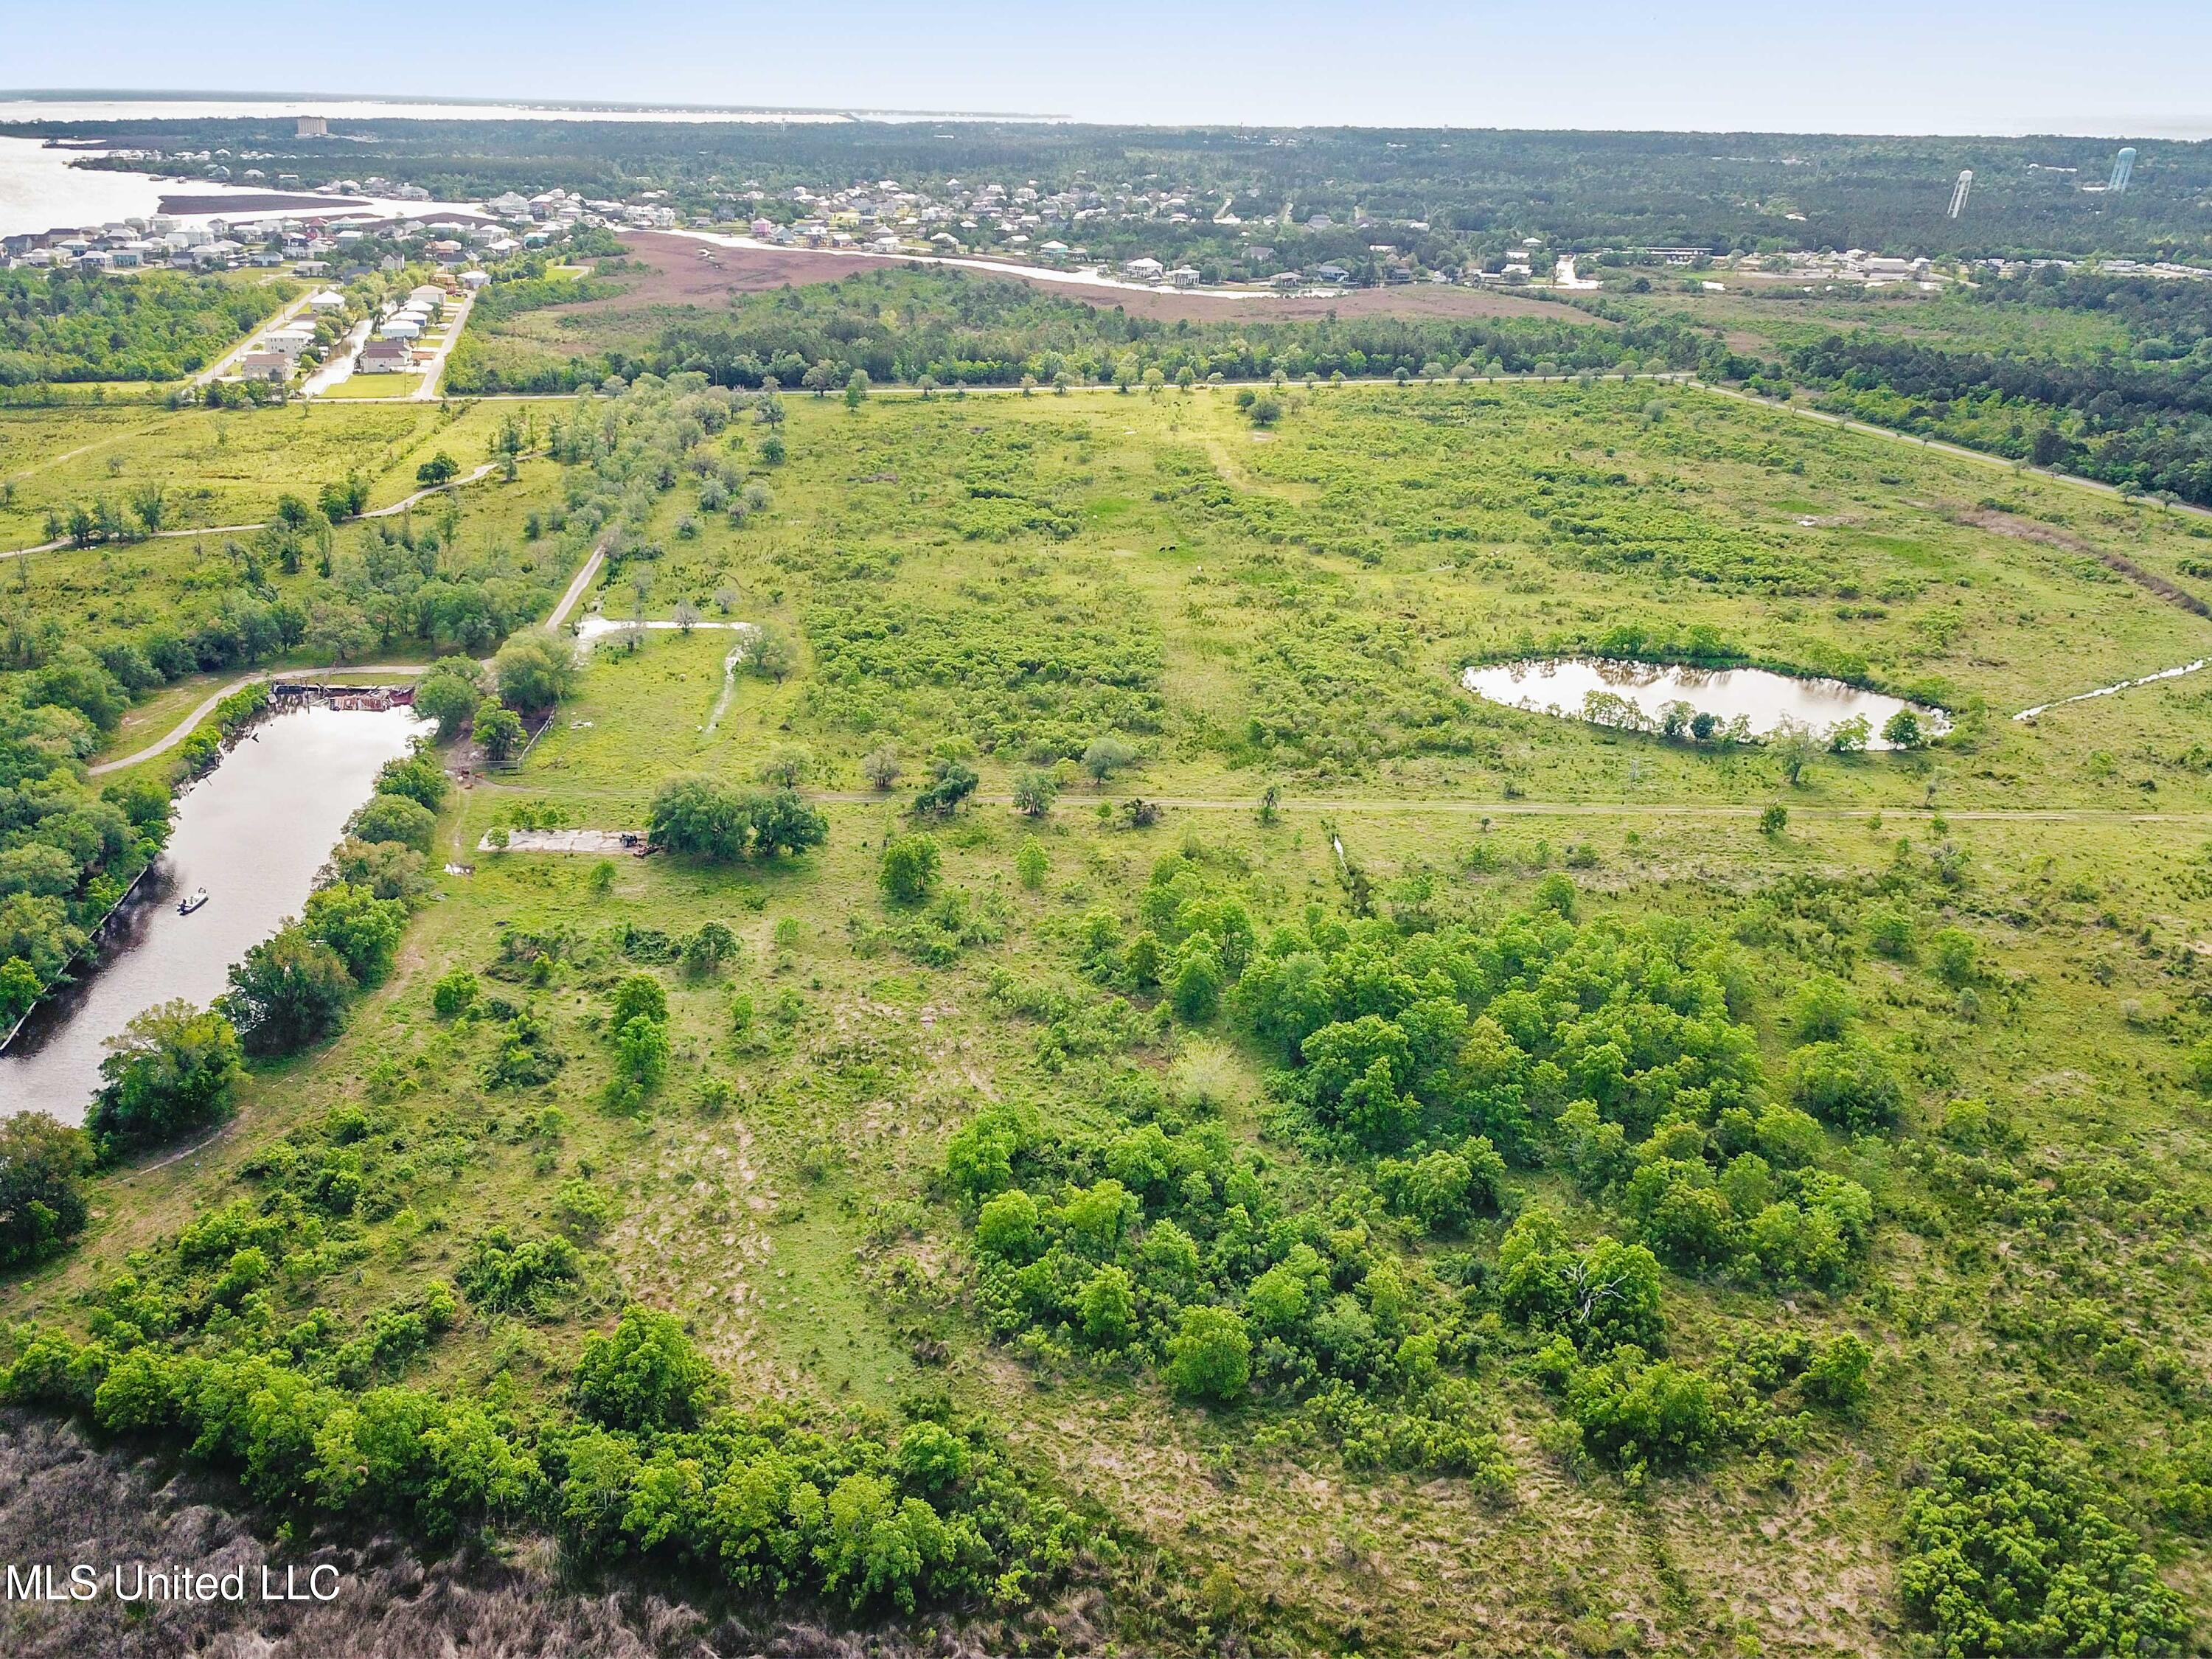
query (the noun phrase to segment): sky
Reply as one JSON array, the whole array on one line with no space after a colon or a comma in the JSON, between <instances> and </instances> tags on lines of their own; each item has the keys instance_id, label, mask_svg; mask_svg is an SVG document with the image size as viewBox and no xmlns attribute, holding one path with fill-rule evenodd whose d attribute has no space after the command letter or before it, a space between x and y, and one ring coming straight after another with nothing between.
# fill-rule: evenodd
<instances>
[{"instance_id":1,"label":"sky","mask_svg":"<svg viewBox=\"0 0 2212 1659\"><path fill-rule=\"evenodd\" d=\"M770 5L695 0L471 0L462 5L340 12L264 0L98 0L70 8L0 0L0 78L9 89L87 88L1035 112L1101 121L2117 136L2212 138L2212 4L2202 0L2085 4L2079 0L1859 0L1845 5L1685 5L1679 0L1577 0L1569 4L1288 0L1095 0L1079 6L1051 0L820 0Z\"/></svg>"}]
</instances>

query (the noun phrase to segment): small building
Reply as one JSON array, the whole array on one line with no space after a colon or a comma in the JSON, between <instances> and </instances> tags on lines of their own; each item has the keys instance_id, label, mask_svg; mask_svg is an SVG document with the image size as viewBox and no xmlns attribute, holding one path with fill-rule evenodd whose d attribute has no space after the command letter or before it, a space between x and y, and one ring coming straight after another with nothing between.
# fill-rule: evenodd
<instances>
[{"instance_id":1,"label":"small building","mask_svg":"<svg viewBox=\"0 0 2212 1659\"><path fill-rule=\"evenodd\" d=\"M422 331L421 323L416 319L403 317L393 317L386 320L378 329L379 335L386 339L406 342L418 338Z\"/></svg>"},{"instance_id":2,"label":"small building","mask_svg":"<svg viewBox=\"0 0 2212 1659\"><path fill-rule=\"evenodd\" d=\"M299 260L293 266L293 273L298 276L313 278L327 276L331 268L327 261L310 258Z\"/></svg>"},{"instance_id":3,"label":"small building","mask_svg":"<svg viewBox=\"0 0 2212 1659\"><path fill-rule=\"evenodd\" d=\"M1125 276L1133 280L1146 282L1157 281L1164 275L1164 268L1158 260L1148 256L1124 262L1122 269Z\"/></svg>"},{"instance_id":4,"label":"small building","mask_svg":"<svg viewBox=\"0 0 2212 1659\"><path fill-rule=\"evenodd\" d=\"M343 309L346 303L343 295L333 290L323 290L310 295L307 303L310 310L318 314L337 312Z\"/></svg>"},{"instance_id":5,"label":"small building","mask_svg":"<svg viewBox=\"0 0 2212 1659\"><path fill-rule=\"evenodd\" d=\"M281 385L288 382L293 369L293 356L282 351L265 350L247 352L240 361L241 375L245 380Z\"/></svg>"},{"instance_id":6,"label":"small building","mask_svg":"<svg viewBox=\"0 0 2212 1659\"><path fill-rule=\"evenodd\" d=\"M491 279L488 272L478 270L469 270L459 273L459 280L465 289L472 294L480 290L489 283Z\"/></svg>"}]
</instances>

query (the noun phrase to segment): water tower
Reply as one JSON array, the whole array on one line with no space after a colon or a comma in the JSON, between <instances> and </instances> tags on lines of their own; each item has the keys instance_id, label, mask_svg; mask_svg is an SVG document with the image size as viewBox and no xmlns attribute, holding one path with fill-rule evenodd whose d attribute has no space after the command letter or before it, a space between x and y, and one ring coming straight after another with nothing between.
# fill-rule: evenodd
<instances>
[{"instance_id":1,"label":"water tower","mask_svg":"<svg viewBox=\"0 0 2212 1659\"><path fill-rule=\"evenodd\" d=\"M1947 216L1954 221L1960 218L1968 198L1974 175L1972 169L1965 169L1959 173Z\"/></svg>"},{"instance_id":2,"label":"water tower","mask_svg":"<svg viewBox=\"0 0 2212 1659\"><path fill-rule=\"evenodd\" d=\"M2111 194L2124 194L2127 190L2136 154L2133 147L2121 149L2117 156L2106 192Z\"/></svg>"}]
</instances>

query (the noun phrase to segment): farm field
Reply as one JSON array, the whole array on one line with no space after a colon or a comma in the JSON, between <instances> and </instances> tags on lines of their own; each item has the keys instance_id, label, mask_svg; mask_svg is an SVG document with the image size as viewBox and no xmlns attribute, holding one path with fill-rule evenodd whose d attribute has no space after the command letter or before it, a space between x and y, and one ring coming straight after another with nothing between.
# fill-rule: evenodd
<instances>
[{"instance_id":1,"label":"farm field","mask_svg":"<svg viewBox=\"0 0 2212 1659\"><path fill-rule=\"evenodd\" d=\"M535 410L531 459L392 524L329 526L331 568L258 567L252 581L363 652L489 656L497 638L424 635L441 583L479 588L508 632L544 614L588 548L605 553L584 617L673 626L599 634L519 764L443 781L408 829L414 909L332 1036L256 1060L227 1127L188 1157L98 1174L80 1242L0 1285L0 1312L70 1346L5 1350L13 1396L172 1444L250 1370L270 1432L213 1458L273 1515L328 1516L351 1457L415 1495L373 1412L467 1440L483 1496L409 1496L415 1525L549 1539L580 1584L647 1585L710 1610L786 1604L908 1644L1030 1653L1931 1655L2002 1608L1942 1542L1988 1559L2004 1498L2040 1502L2081 1650L2186 1651L2212 1586L2207 1402L2212 671L2014 716L2206 656L2212 536L2187 518L1646 380L872 398L762 397L652 379L566 404L199 412L76 434L28 416L12 536L77 492L158 481L212 524L368 467L380 503L439 450L473 468L518 406ZM1468 664L1575 653L1834 676L1948 710L1947 738L1893 753L1834 753L1607 727L1477 702L1456 683ZM188 632L246 590L240 558L183 539L52 553L0 575L0 617L16 636ZM635 860L514 851L520 831L653 829L673 849ZM221 678L151 689L97 751L128 753ZM603 1338L619 1330L686 1380L613 1399ZM775 811L820 815L782 851L764 838Z\"/></svg>"}]
</instances>

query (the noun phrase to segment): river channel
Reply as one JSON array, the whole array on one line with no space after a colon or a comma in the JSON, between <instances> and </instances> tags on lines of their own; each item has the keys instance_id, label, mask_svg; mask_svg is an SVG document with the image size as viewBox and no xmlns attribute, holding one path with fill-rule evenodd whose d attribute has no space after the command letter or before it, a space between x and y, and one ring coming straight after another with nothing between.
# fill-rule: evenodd
<instances>
[{"instance_id":1,"label":"river channel","mask_svg":"<svg viewBox=\"0 0 2212 1659\"><path fill-rule=\"evenodd\" d=\"M358 711L313 708L266 720L180 798L168 848L130 901L111 921L97 965L79 964L78 982L40 1006L0 1060L0 1114L40 1109L65 1122L79 1122L98 1086L106 1041L145 1009L178 997L204 1006L224 991L229 966L300 910L351 813L370 795L380 768L407 752L410 738L427 728L407 710ZM178 915L178 896L205 886L210 902L190 916Z\"/></svg>"}]
</instances>

